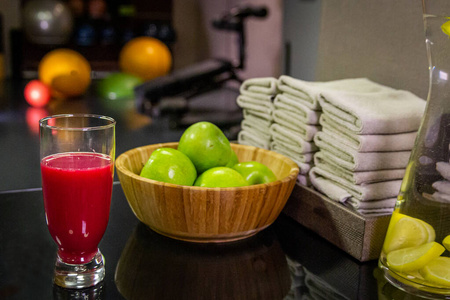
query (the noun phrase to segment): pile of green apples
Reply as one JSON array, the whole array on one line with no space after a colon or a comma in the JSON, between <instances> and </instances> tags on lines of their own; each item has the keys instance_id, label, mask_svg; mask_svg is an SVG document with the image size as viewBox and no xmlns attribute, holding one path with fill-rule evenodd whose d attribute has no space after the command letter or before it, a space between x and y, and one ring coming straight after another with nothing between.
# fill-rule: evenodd
<instances>
[{"instance_id":1,"label":"pile of green apples","mask_svg":"<svg viewBox=\"0 0 450 300\"><path fill-rule=\"evenodd\" d=\"M230 142L220 128L214 124L209 122L198 122L187 128L182 135L179 141L177 149L169 148L165 147L156 149L152 154L140 172L140 176L154 180L175 184L189 186L212 187L233 187L246 186L255 184L268 183L277 180L272 170L265 165L256 161L240 162L236 154L231 147Z\"/></svg>"}]
</instances>

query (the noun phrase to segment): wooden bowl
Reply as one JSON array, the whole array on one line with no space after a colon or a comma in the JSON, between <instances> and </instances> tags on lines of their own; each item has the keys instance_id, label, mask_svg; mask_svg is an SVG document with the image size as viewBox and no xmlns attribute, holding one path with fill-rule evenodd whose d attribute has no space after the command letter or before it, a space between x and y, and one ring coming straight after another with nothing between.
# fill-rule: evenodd
<instances>
[{"instance_id":1,"label":"wooden bowl","mask_svg":"<svg viewBox=\"0 0 450 300\"><path fill-rule=\"evenodd\" d=\"M290 159L275 152L251 146L232 144L232 148L236 153L240 161L258 161L268 166L279 180L266 184L260 184L241 187L219 188L210 188L178 185L156 181L139 176L141 170L154 150L163 147L177 148L178 143L164 143L139 147L128 151L120 155L116 160L116 168L124 193L131 208L138 219L156 232L169 237L182 240L196 242L224 242L242 239L253 235L272 224L281 212L293 189L299 170L297 164Z\"/></svg>"}]
</instances>

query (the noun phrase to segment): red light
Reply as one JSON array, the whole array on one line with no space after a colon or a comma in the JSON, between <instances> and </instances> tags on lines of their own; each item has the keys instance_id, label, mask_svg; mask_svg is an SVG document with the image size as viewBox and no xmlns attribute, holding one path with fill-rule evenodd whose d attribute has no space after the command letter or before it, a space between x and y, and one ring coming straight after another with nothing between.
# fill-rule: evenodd
<instances>
[{"instance_id":1,"label":"red light","mask_svg":"<svg viewBox=\"0 0 450 300\"><path fill-rule=\"evenodd\" d=\"M31 80L25 87L24 91L24 95L25 99L28 103L30 105L37 108L46 106L50 100L51 91L50 87L38 80Z\"/></svg>"}]
</instances>

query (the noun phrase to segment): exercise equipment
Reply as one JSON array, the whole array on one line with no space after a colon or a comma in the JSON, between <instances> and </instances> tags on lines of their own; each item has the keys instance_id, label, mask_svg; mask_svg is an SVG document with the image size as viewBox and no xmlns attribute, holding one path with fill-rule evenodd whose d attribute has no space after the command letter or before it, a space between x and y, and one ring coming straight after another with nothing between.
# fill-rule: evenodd
<instances>
[{"instance_id":1,"label":"exercise equipment","mask_svg":"<svg viewBox=\"0 0 450 300\"><path fill-rule=\"evenodd\" d=\"M245 22L249 17L260 18L265 18L269 12L265 6L238 6L227 12L217 19L212 21L212 26L216 29L235 33L237 37L239 60L237 64L221 59L210 59L175 71L170 74L143 83L135 88L136 104L138 111L157 117L165 112L175 113L174 120L177 126L186 126L200 120L205 120L209 117L214 123L238 124L242 118L241 111L228 111L224 110L214 111L214 101L218 101L222 96L233 100L234 104L239 91L225 87L225 83L231 81L242 82L236 72L245 68L246 53L245 48L246 43L245 34ZM185 114L188 109L187 102L198 100L203 110L197 115ZM205 113L205 106L207 106L210 114ZM224 91L219 96L218 89Z\"/></svg>"}]
</instances>

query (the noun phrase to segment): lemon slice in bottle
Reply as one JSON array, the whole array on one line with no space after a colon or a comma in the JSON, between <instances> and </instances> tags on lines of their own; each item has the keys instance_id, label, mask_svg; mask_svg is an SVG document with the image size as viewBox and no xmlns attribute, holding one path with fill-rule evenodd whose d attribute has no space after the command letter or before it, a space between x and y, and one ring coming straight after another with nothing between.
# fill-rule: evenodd
<instances>
[{"instance_id":1,"label":"lemon slice in bottle","mask_svg":"<svg viewBox=\"0 0 450 300\"><path fill-rule=\"evenodd\" d=\"M427 264L420 270L420 274L424 277L424 279L433 284L440 286L446 287L450 287L450 258L442 256L443 257L438 257L432 260Z\"/></svg>"},{"instance_id":2,"label":"lemon slice in bottle","mask_svg":"<svg viewBox=\"0 0 450 300\"><path fill-rule=\"evenodd\" d=\"M383 247L384 254L395 250L417 246L434 241L435 237L435 230L431 225L419 219L415 218L396 212L394 212L392 216Z\"/></svg>"},{"instance_id":3,"label":"lemon slice in bottle","mask_svg":"<svg viewBox=\"0 0 450 300\"><path fill-rule=\"evenodd\" d=\"M390 269L396 271L405 273L417 270L422 268L426 265L432 260L440 256L446 249L440 244L435 242L431 242L419 246L404 248L397 250L395 250L387 254L387 263Z\"/></svg>"},{"instance_id":4,"label":"lemon slice in bottle","mask_svg":"<svg viewBox=\"0 0 450 300\"><path fill-rule=\"evenodd\" d=\"M447 250L450 251L450 235L448 235L443 239L442 243Z\"/></svg>"}]
</instances>

